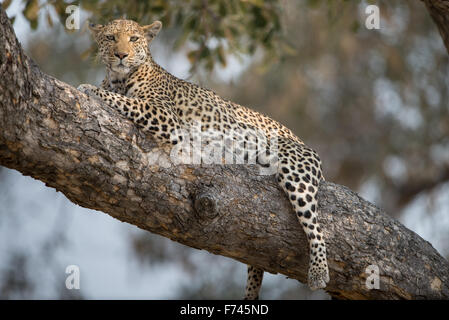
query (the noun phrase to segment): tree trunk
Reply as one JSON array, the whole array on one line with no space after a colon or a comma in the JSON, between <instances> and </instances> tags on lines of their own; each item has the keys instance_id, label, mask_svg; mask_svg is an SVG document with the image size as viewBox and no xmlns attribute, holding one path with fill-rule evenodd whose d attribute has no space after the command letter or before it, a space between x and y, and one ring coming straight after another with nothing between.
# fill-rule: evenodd
<instances>
[{"instance_id":1,"label":"tree trunk","mask_svg":"<svg viewBox=\"0 0 449 320\"><path fill-rule=\"evenodd\" d=\"M4 11L0 7L0 128L0 164L42 181L64 194L73 202L84 207L102 211L120 220L194 248L202 249L262 268L270 273L280 273L306 283L309 257L307 239L285 195L279 188L273 176L259 176L255 167L240 165L173 165L170 161L168 149L161 147L115 111L79 92L75 88L43 73L23 52ZM323 227L328 248L328 258L331 280L326 289L333 297L351 299L449 299L449 264L429 243L347 188L328 182L320 184L319 199L319 219ZM380 273L380 288L370 290L366 285L366 268L371 265L379 266Z\"/></svg>"}]
</instances>

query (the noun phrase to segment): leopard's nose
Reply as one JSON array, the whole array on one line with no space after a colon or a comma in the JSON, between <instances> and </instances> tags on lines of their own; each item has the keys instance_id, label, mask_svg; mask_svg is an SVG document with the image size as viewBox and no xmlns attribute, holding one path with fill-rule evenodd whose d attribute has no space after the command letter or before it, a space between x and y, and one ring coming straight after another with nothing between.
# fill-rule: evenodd
<instances>
[{"instance_id":1,"label":"leopard's nose","mask_svg":"<svg viewBox=\"0 0 449 320\"><path fill-rule=\"evenodd\" d=\"M123 59L129 55L127 53L117 52L113 54L115 55L115 56L122 60Z\"/></svg>"}]
</instances>

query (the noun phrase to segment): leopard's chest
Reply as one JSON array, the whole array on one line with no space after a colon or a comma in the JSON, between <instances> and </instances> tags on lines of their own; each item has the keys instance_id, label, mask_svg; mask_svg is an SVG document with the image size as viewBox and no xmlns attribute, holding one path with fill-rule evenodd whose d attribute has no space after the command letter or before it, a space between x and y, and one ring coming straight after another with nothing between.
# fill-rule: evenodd
<instances>
[{"instance_id":1,"label":"leopard's chest","mask_svg":"<svg viewBox=\"0 0 449 320\"><path fill-rule=\"evenodd\" d=\"M109 90L119 94L124 95L126 94L126 81L125 79L121 80L122 79L118 79L114 80L110 80L109 83Z\"/></svg>"}]
</instances>

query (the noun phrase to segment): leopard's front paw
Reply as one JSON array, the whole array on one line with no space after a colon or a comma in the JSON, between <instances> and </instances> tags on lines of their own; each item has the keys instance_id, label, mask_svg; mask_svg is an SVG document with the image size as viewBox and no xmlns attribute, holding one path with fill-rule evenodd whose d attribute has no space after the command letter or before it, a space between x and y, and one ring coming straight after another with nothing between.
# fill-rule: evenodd
<instances>
[{"instance_id":1,"label":"leopard's front paw","mask_svg":"<svg viewBox=\"0 0 449 320\"><path fill-rule=\"evenodd\" d=\"M78 90L88 95L93 95L95 91L95 90L99 89L95 86L90 84L82 84L78 86L77 89Z\"/></svg>"}]
</instances>

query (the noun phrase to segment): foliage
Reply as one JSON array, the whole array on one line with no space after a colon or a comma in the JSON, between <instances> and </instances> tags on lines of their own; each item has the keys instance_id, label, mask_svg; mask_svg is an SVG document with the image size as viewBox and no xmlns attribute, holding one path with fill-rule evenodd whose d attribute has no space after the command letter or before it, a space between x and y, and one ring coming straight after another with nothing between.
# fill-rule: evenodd
<instances>
[{"instance_id":1,"label":"foliage","mask_svg":"<svg viewBox=\"0 0 449 320\"><path fill-rule=\"evenodd\" d=\"M290 48L282 32L282 25L280 17L282 8L278 0L158 0L147 1L137 0L111 0L107 1L89 0L74 1L54 0L43 1L35 0L15 0L24 2L23 14L33 29L37 28L40 14L45 14L47 23L53 26L53 21L50 9L57 13L62 26L68 16L66 9L68 5L73 4L78 5L89 14L91 20L97 23L106 23L113 19L126 17L142 24L149 24L155 20L161 20L165 29L174 30L177 34L177 40L173 49L178 50L188 44L187 56L193 67L200 65L204 66L207 70L212 70L217 62L222 66L227 66L227 54L254 54L258 48L263 49L265 60L271 61L283 56ZM8 7L12 1L8 0L3 3L3 7Z\"/></svg>"},{"instance_id":2,"label":"foliage","mask_svg":"<svg viewBox=\"0 0 449 320\"><path fill-rule=\"evenodd\" d=\"M418 194L426 193L449 181L449 110L448 106L449 88L447 80L448 70L448 55L437 29L422 2L378 1L381 14L381 30L369 30L364 27L365 15L362 4L355 1L331 1L333 14L338 13L338 18L334 20L329 19L327 1L317 1L312 8L290 3L285 16L285 33L293 35L301 29L301 34L291 39L297 53L279 64L273 65L260 77L254 77L255 66L244 74L237 87L230 91L227 84L221 89L229 92L231 99L245 105L255 107L285 124L307 143L317 149L322 158L326 179L360 191L392 214L399 215L404 207L412 202ZM360 27L355 31L351 28L357 20Z\"/></svg>"}]
</instances>

